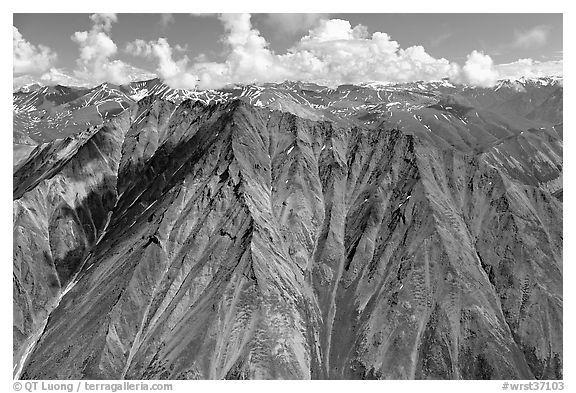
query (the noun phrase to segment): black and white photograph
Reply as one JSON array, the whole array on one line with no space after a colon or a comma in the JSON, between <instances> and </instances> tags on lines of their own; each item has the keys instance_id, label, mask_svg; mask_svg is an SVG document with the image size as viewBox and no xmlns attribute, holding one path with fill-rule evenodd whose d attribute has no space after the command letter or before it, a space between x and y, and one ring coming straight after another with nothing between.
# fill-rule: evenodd
<instances>
[{"instance_id":1,"label":"black and white photograph","mask_svg":"<svg viewBox=\"0 0 576 393\"><path fill-rule=\"evenodd\" d=\"M141 13L135 4L131 13L13 12L12 138L12 380L8 388L36 391L109 390L95 380L120 384L116 391L177 389L161 382L184 380L498 380L485 391L528 390L566 390L563 290L563 46L564 14L557 12L481 12L389 13L273 13L253 12L247 3L244 13ZM369 387L383 392L387 382Z\"/></svg>"}]
</instances>

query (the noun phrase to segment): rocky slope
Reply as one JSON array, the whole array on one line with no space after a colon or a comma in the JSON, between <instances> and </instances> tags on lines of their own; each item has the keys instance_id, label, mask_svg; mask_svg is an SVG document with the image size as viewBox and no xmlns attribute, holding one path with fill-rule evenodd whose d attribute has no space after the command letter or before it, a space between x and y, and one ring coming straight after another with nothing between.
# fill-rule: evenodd
<instances>
[{"instance_id":1,"label":"rocky slope","mask_svg":"<svg viewBox=\"0 0 576 393\"><path fill-rule=\"evenodd\" d=\"M562 379L562 167L561 109L553 108L558 91L520 93L517 86L502 85L492 91L460 90L415 107L406 99L398 110L376 111L374 124L322 115L313 119L229 97L221 102L173 101L151 94L118 115L80 133L42 143L16 164L14 176L14 336L15 376L26 379L278 379ZM542 104L530 108L517 103L524 94L533 94Z\"/></svg>"}]
</instances>

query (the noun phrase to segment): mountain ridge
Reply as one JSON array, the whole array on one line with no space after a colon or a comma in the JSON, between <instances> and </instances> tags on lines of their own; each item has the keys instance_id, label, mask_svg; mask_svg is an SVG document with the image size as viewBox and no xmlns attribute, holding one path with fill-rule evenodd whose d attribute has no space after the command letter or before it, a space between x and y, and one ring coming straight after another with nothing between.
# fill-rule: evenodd
<instances>
[{"instance_id":1,"label":"mountain ridge","mask_svg":"<svg viewBox=\"0 0 576 393\"><path fill-rule=\"evenodd\" d=\"M394 85L401 86L401 85L429 83L448 83L452 85L466 85L474 87L465 83L451 81L448 77L437 80L431 80L427 81L421 80L410 82L391 82L369 81L359 84L361 86L380 86L384 87ZM22 92L26 93L42 87L55 86L62 86L91 89L97 87L98 85L93 86L66 84L59 83L55 84L49 84L38 81L33 81L22 85L13 90L13 93ZM559 82L563 80L563 75L546 75L542 76L521 76L514 78L504 78L498 79L497 84L508 83L516 81L520 82L533 81L542 81ZM246 86L248 85L261 86L279 84L277 85L290 84L306 84L327 87L329 86L318 85L314 82L302 81L297 81L285 80L287 81L275 83L267 82L244 84L231 83L223 87L223 89ZM144 83L154 81L165 82L159 77L132 80L128 84ZM219 90L217 89L202 89L205 90ZM102 84L111 82L102 82ZM346 85L345 83L338 86Z\"/></svg>"}]
</instances>

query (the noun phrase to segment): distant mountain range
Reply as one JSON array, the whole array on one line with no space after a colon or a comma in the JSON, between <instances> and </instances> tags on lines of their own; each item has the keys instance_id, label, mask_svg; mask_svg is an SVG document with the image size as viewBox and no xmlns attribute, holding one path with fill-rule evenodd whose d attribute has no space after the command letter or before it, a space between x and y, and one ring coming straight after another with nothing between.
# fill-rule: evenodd
<instances>
[{"instance_id":1,"label":"distant mountain range","mask_svg":"<svg viewBox=\"0 0 576 393\"><path fill-rule=\"evenodd\" d=\"M13 93L14 134L14 376L25 379L301 379L561 379L563 375L562 217L563 205L563 79L552 77L501 81L491 89L458 85L447 80L398 84L367 83L333 88L298 82L227 87L219 90L193 91L171 89L158 78L119 86L106 83L93 88L28 85Z\"/></svg>"},{"instance_id":2,"label":"distant mountain range","mask_svg":"<svg viewBox=\"0 0 576 393\"><path fill-rule=\"evenodd\" d=\"M525 105L532 110L541 103L538 97L532 97L537 91L540 96L552 91L561 91L562 79L554 77L500 81L496 87L488 89L455 85L448 81L389 84L368 83L360 86L343 85L334 89L310 83L288 82L273 84L235 86L219 90L190 91L170 88L159 79L137 82L119 86L107 83L91 88L56 86L27 85L14 93L13 103L14 115L14 138L16 142L30 144L47 141L79 132L83 128L99 124L123 111L132 104L149 95L178 104L188 99L206 104L225 102L234 99L240 99L256 106L289 112L310 120L328 120L366 126L377 125L397 113L410 112L416 114L447 97L479 110L484 110L504 116L510 115L505 110L507 106L524 104L513 102L524 97L530 101ZM558 116L551 114L547 120L558 121Z\"/></svg>"}]
</instances>

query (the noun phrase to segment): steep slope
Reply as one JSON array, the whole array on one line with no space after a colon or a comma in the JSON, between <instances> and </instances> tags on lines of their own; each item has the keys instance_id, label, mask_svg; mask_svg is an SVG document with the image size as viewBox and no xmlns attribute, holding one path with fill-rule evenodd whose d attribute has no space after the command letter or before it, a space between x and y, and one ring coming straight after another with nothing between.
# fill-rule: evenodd
<instances>
[{"instance_id":1,"label":"steep slope","mask_svg":"<svg viewBox=\"0 0 576 393\"><path fill-rule=\"evenodd\" d=\"M343 254L337 258L345 264L336 294L336 309L332 339L336 333L338 345L330 356L329 376L333 378L498 378L557 378L561 370L558 363L562 349L557 339L561 333L561 264L561 234L552 222L561 219L561 206L548 194L532 189L521 203L513 199L506 187L515 187L494 170L454 152L440 152L416 141L413 147L394 145L396 151L407 150L408 161L396 170L409 176L392 176L385 181L394 186L386 192L384 187L374 190L374 179L367 183L355 182L353 187L361 196L345 227ZM525 224L530 223L530 231L503 221L497 213L515 216L520 209L524 214ZM545 257L540 251L535 263L516 251L535 245L539 249L554 250ZM537 314L527 315L526 310L542 302L548 305ZM495 250L487 238L498 239L501 246ZM545 205L546 214L527 212ZM553 271L546 273L533 265L547 265ZM532 326L521 333L517 321ZM544 336L548 344L544 346L535 343ZM535 194L547 202L530 199ZM484 210L499 203L500 209ZM554 228L556 233L549 237L545 236Z\"/></svg>"},{"instance_id":2,"label":"steep slope","mask_svg":"<svg viewBox=\"0 0 576 393\"><path fill-rule=\"evenodd\" d=\"M30 301L38 311L21 313L36 322L51 314L47 322L20 323L15 348L23 378L53 379L116 378L184 379L327 378L553 379L562 377L562 204L521 165L513 174L485 153L448 143L440 126L422 130L410 126L389 128L387 122L373 129L337 122L317 122L239 101L208 105L188 100L176 104L149 96L111 123L67 143L60 140L32 153L15 176L15 210L24 216L15 221L15 249L28 242L33 232L42 243L36 247L50 256L44 264L32 264L32 249L15 253L15 272L26 268L39 284L21 286L25 272L16 277L15 310ZM76 220L66 213L61 198L70 206L86 206ZM76 168L96 161L98 181ZM48 270L60 284L39 283ZM52 301L37 304L37 287ZM561 160L561 143L556 143L555 160ZM81 188L72 203L65 198ZM101 217L93 223L79 217ZM474 134L465 127L460 135ZM65 282L75 283L62 291Z\"/></svg>"},{"instance_id":3,"label":"steep slope","mask_svg":"<svg viewBox=\"0 0 576 393\"><path fill-rule=\"evenodd\" d=\"M310 378L307 360L307 332L301 314L308 314L302 273L289 263L283 250L270 249L270 238L280 244L279 234L274 233L269 200L270 182L257 159L267 160L265 146L255 133L243 126L230 124L244 121L243 108L208 108L194 117L186 101L174 115L175 125L171 138L179 138L180 118L186 111L190 126L167 162L163 153L171 148L169 137L141 176L150 182L136 182L123 193L112 216L107 233L85 263L86 273L80 272L80 281L68 294L91 293L83 302L69 302L65 296L53 317L55 325L49 324L25 372L25 377L36 370L46 377L165 377L202 377L223 378L229 373L240 373L255 378ZM52 365L55 357L61 358L59 371L42 363L45 358ZM72 315L83 315L75 324L60 323ZM255 145L261 157L248 156L247 147ZM273 354L268 353L270 344L285 343ZM65 350L61 345L62 329L68 337ZM154 209L144 210L153 203ZM94 338L86 343L86 337Z\"/></svg>"},{"instance_id":4,"label":"steep slope","mask_svg":"<svg viewBox=\"0 0 576 393\"><path fill-rule=\"evenodd\" d=\"M77 136L55 141L35 149L27 160L19 166L14 175L14 230L13 235L14 253L13 276L14 304L14 344L16 369L22 367L19 363L41 333L49 314L57 304L82 262L106 227L109 213L113 208L116 197L116 180L123 139L130 123L130 112L126 113L103 126L89 130Z\"/></svg>"}]
</instances>

